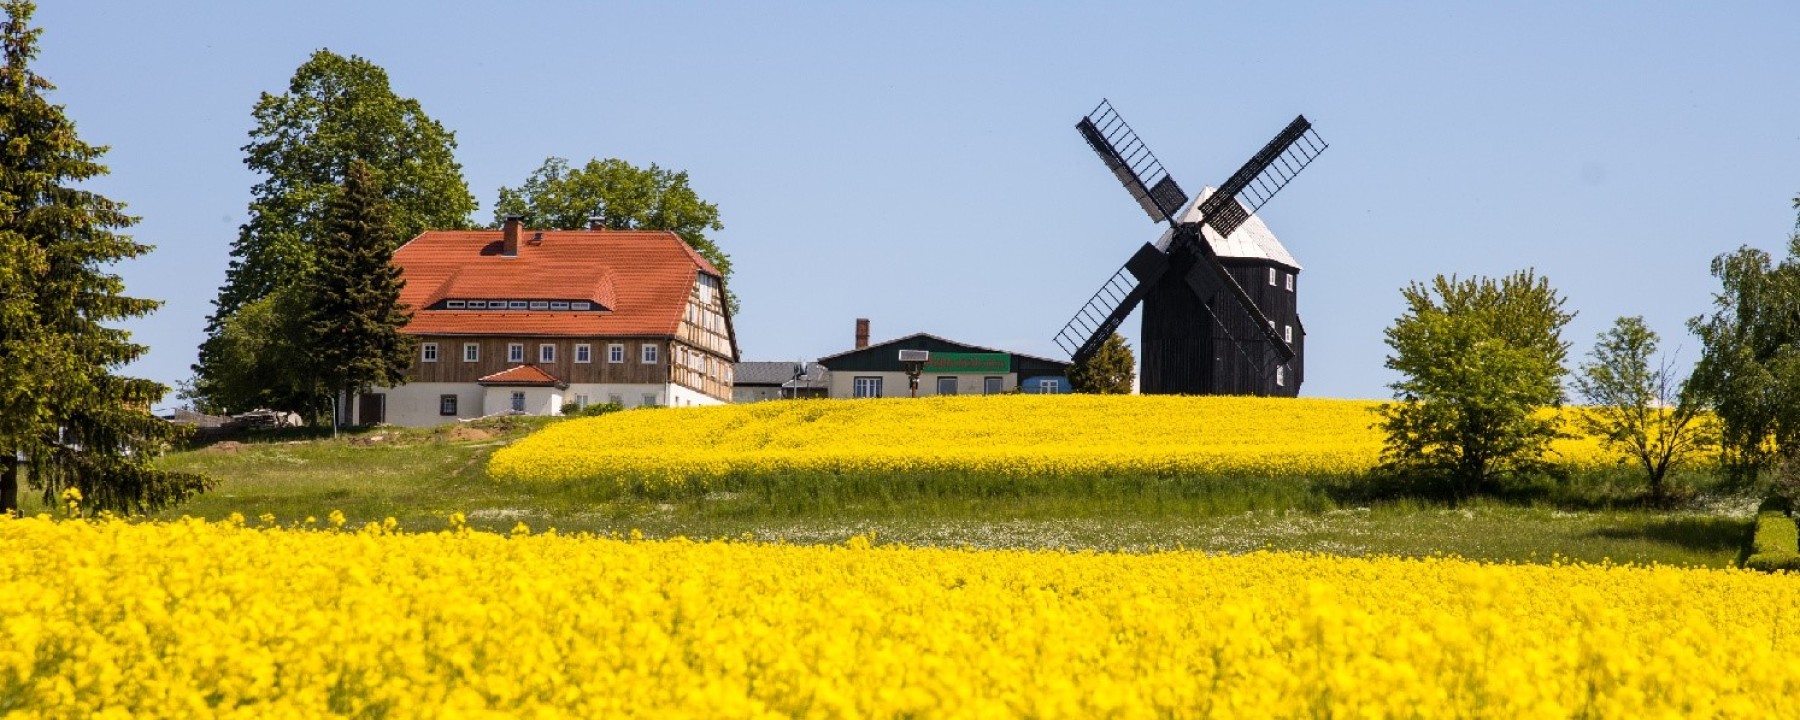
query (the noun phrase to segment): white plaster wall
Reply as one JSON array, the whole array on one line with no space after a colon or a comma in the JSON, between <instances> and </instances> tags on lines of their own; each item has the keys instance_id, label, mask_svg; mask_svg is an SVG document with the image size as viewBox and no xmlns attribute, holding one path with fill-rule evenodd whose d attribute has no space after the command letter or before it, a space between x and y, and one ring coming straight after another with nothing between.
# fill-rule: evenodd
<instances>
[{"instance_id":1,"label":"white plaster wall","mask_svg":"<svg viewBox=\"0 0 1800 720\"><path fill-rule=\"evenodd\" d=\"M875 372L833 371L831 375L829 397L834 398L854 398L855 377L883 377L882 397L910 397L909 377L903 372ZM988 374L940 374L922 373L917 396L924 397L937 394L937 377L954 377L958 379L958 395L982 395L984 378L992 376ZM1002 392L1009 392L1017 387L1018 379L1016 372L997 375L1002 378Z\"/></svg>"},{"instance_id":2,"label":"white plaster wall","mask_svg":"<svg viewBox=\"0 0 1800 720\"><path fill-rule=\"evenodd\" d=\"M478 417L483 414L483 388L475 383L410 383L398 387L376 388L371 391L386 394L386 420L389 424L411 427L424 427L453 422L459 419ZM439 415L439 398L447 394L458 395L457 416Z\"/></svg>"},{"instance_id":3,"label":"white plaster wall","mask_svg":"<svg viewBox=\"0 0 1800 720\"><path fill-rule=\"evenodd\" d=\"M654 405L667 405L669 384L609 384L571 384L565 394L565 402L572 401L576 395L585 394L590 404L601 404L609 402L612 395L618 395L621 405L627 408L643 407L645 395L653 395L655 399Z\"/></svg>"},{"instance_id":4,"label":"white plaster wall","mask_svg":"<svg viewBox=\"0 0 1800 720\"><path fill-rule=\"evenodd\" d=\"M513 392L523 392L525 396L524 412L533 415L557 415L565 396L565 391L552 387L489 386L484 388L483 415L507 412L512 408L511 399Z\"/></svg>"},{"instance_id":5,"label":"white plaster wall","mask_svg":"<svg viewBox=\"0 0 1800 720\"><path fill-rule=\"evenodd\" d=\"M736 403L755 402L779 399L782 397L782 389L778 387L762 386L734 386L732 402Z\"/></svg>"},{"instance_id":6,"label":"white plaster wall","mask_svg":"<svg viewBox=\"0 0 1800 720\"><path fill-rule=\"evenodd\" d=\"M696 390L671 382L667 387L665 404L672 407L684 407L717 405L724 404L723 401Z\"/></svg>"}]
</instances>

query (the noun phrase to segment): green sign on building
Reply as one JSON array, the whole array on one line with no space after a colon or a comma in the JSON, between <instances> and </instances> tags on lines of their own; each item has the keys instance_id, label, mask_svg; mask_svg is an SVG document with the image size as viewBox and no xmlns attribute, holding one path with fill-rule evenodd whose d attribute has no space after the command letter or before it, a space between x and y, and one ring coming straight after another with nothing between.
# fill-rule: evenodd
<instances>
[{"instance_id":1,"label":"green sign on building","mask_svg":"<svg viewBox=\"0 0 1800 720\"><path fill-rule=\"evenodd\" d=\"M923 373L948 374L997 374L1010 372L1010 355L1005 353L945 353L933 352L923 367Z\"/></svg>"}]
</instances>

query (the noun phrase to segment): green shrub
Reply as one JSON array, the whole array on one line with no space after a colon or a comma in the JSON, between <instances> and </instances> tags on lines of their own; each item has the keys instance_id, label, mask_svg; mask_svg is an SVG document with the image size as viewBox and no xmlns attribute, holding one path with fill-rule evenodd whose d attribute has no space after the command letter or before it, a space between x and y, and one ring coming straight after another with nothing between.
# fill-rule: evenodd
<instances>
[{"instance_id":1,"label":"green shrub","mask_svg":"<svg viewBox=\"0 0 1800 720\"><path fill-rule=\"evenodd\" d=\"M579 415L588 417L604 415L609 413L621 411L625 409L621 403L610 403L591 404L579 410Z\"/></svg>"},{"instance_id":2,"label":"green shrub","mask_svg":"<svg viewBox=\"0 0 1800 720\"><path fill-rule=\"evenodd\" d=\"M1758 516L1752 541L1751 554L1743 561L1746 568L1765 571L1775 571L1779 570L1800 571L1800 531L1794 519L1782 511L1763 511Z\"/></svg>"}]
</instances>

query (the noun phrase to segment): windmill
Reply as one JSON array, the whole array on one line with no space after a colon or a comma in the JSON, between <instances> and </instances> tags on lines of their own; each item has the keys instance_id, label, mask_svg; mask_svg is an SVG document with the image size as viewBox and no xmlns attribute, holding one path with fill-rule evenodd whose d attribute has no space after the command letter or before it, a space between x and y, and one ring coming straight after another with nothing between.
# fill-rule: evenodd
<instances>
[{"instance_id":1,"label":"windmill","mask_svg":"<svg viewBox=\"0 0 1800 720\"><path fill-rule=\"evenodd\" d=\"M1153 394L1208 394L1297 395L1303 368L1300 346L1303 337L1295 307L1295 273L1299 266L1254 214L1327 147L1304 116L1299 116L1215 190L1207 187L1191 199L1105 99L1075 127L1153 221L1170 226L1156 242L1143 245L1098 290L1055 337L1055 342L1079 364L1093 355L1140 302L1144 305L1140 351L1142 392Z\"/></svg>"}]
</instances>

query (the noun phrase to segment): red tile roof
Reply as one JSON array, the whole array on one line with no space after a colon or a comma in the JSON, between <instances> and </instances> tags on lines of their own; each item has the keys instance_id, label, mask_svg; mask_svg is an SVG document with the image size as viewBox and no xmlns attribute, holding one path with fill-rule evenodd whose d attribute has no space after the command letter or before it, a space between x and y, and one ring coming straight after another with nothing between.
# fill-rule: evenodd
<instances>
[{"instance_id":1,"label":"red tile roof","mask_svg":"<svg viewBox=\"0 0 1800 720\"><path fill-rule=\"evenodd\" d=\"M535 365L520 365L503 371L482 377L477 382L484 385L558 386L562 384L560 380Z\"/></svg>"},{"instance_id":2,"label":"red tile roof","mask_svg":"<svg viewBox=\"0 0 1800 720\"><path fill-rule=\"evenodd\" d=\"M715 268L671 231L543 231L523 229L516 257L503 257L501 230L427 231L396 250L394 258L406 282L400 299L415 312L404 333L423 335L673 336L684 313L697 271L719 276ZM423 309L443 299L590 300L607 309L603 312L432 310Z\"/></svg>"}]
</instances>

